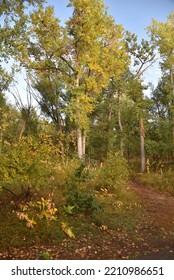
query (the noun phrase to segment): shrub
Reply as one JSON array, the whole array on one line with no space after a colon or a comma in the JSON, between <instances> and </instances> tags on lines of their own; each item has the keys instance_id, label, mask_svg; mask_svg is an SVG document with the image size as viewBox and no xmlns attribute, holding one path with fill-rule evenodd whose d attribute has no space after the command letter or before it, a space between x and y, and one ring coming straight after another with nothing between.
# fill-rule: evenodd
<instances>
[{"instance_id":1,"label":"shrub","mask_svg":"<svg viewBox=\"0 0 174 280\"><path fill-rule=\"evenodd\" d=\"M81 162L80 166L75 170L75 176L76 180L78 183L82 182L86 182L91 180L92 178L92 172L91 174L89 167L88 169L87 165L82 162Z\"/></svg>"},{"instance_id":2,"label":"shrub","mask_svg":"<svg viewBox=\"0 0 174 280\"><path fill-rule=\"evenodd\" d=\"M77 189L71 189L67 194L67 205L73 207L72 213L82 213L91 214L95 212L97 212L101 210L101 208L98 204L96 200L95 195L89 190L83 190L79 189L75 188Z\"/></svg>"},{"instance_id":3,"label":"shrub","mask_svg":"<svg viewBox=\"0 0 174 280\"><path fill-rule=\"evenodd\" d=\"M117 190L125 185L128 179L129 175L129 173L126 160L117 153L115 154L109 154L106 160L103 165L103 167L101 167L97 175L96 179L96 183L99 188L105 188L111 191Z\"/></svg>"},{"instance_id":4,"label":"shrub","mask_svg":"<svg viewBox=\"0 0 174 280\"><path fill-rule=\"evenodd\" d=\"M75 159L67 159L66 161L62 162L58 161L60 162L55 163L55 164L52 171L52 175L53 179L52 183L55 187L59 187L64 189L72 186L75 185L76 181L77 181L76 174L75 174L80 165L80 161Z\"/></svg>"},{"instance_id":5,"label":"shrub","mask_svg":"<svg viewBox=\"0 0 174 280\"><path fill-rule=\"evenodd\" d=\"M62 231L67 234L70 238L75 238L75 237L71 229L68 225L67 223L63 222L60 223L57 216L57 207L56 209L55 204L53 201L53 193L46 199L45 200L42 196L40 201L30 201L25 204L18 205L20 206L20 211L16 211L17 216L20 220L24 220L26 223L26 227L33 229L38 225L39 221L39 220L43 220L47 223L45 228L48 233L49 227L50 229L51 222L55 221L59 223Z\"/></svg>"},{"instance_id":6,"label":"shrub","mask_svg":"<svg viewBox=\"0 0 174 280\"><path fill-rule=\"evenodd\" d=\"M66 161L58 162L54 164L54 167L52 171L52 176L53 180L52 185L65 189L73 188L75 187L79 187L80 184L83 184L87 182L90 182L93 176L93 175L89 168L78 159L66 159Z\"/></svg>"},{"instance_id":7,"label":"shrub","mask_svg":"<svg viewBox=\"0 0 174 280\"><path fill-rule=\"evenodd\" d=\"M19 143L15 144L10 144L5 147L4 148L1 154L0 171L0 175L1 185L7 186L12 186L16 188L17 184L20 187L25 190L29 187L34 190L45 184L50 172L51 168L48 160L51 156L52 148L48 142L42 143L29 136L22 139Z\"/></svg>"}]
</instances>

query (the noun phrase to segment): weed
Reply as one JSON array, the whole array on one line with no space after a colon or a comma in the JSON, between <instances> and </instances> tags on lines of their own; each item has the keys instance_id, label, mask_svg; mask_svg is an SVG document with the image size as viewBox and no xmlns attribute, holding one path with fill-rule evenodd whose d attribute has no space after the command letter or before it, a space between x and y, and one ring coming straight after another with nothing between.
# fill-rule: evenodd
<instances>
[{"instance_id":1,"label":"weed","mask_svg":"<svg viewBox=\"0 0 174 280\"><path fill-rule=\"evenodd\" d=\"M38 259L41 260L52 260L52 257L48 251L43 251L45 252L41 252L39 255Z\"/></svg>"}]
</instances>

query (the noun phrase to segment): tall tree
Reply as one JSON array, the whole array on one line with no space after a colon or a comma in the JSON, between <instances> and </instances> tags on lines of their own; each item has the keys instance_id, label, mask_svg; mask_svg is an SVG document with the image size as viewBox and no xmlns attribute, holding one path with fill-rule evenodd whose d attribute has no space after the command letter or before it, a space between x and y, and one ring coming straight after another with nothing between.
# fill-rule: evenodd
<instances>
[{"instance_id":1,"label":"tall tree","mask_svg":"<svg viewBox=\"0 0 174 280\"><path fill-rule=\"evenodd\" d=\"M93 111L97 95L101 93L102 89L107 86L111 77L118 75L123 71L125 65L124 60L126 57L123 40L122 39L122 27L114 23L113 19L109 16L102 0L98 1L94 0L95 1L90 0L86 1L77 0L75 1L70 1L70 6L73 6L74 9L72 18L67 23L68 34L70 39L73 58L74 72L75 78L72 87L73 96L71 106L73 114L72 115L77 126L78 150L78 154L81 159L85 153L85 136L88 126L89 114Z\"/></svg>"},{"instance_id":2,"label":"tall tree","mask_svg":"<svg viewBox=\"0 0 174 280\"><path fill-rule=\"evenodd\" d=\"M97 98L101 92L108 84L111 77L121 74L127 63L127 56L125 50L125 45L122 36L123 27L115 24L113 19L109 16L102 0L75 0L69 2L69 6L73 6L73 15L66 24L66 28L62 28L59 24L59 20L55 18L53 9L50 6L45 9L41 8L31 15L32 22L32 26L30 30L30 39L27 43L27 48L23 50L23 60L25 66L35 70L35 74L42 74L54 70L57 75L57 79L62 80L65 86L65 90L71 93L71 98L68 104L68 113L71 119L75 124L77 132L77 139L78 155L80 159L84 158L85 152L86 134L88 130L89 122L89 116L94 109Z\"/></svg>"},{"instance_id":3,"label":"tall tree","mask_svg":"<svg viewBox=\"0 0 174 280\"><path fill-rule=\"evenodd\" d=\"M166 160L171 161L172 157L173 145L173 134L172 136L173 122L171 112L171 96L169 88L170 88L170 76L163 75L159 81L156 88L152 88L151 95L151 106L150 110L151 118L149 133L150 133L149 138L150 144L152 147L152 155L156 160L160 158L163 159L165 158Z\"/></svg>"},{"instance_id":4,"label":"tall tree","mask_svg":"<svg viewBox=\"0 0 174 280\"><path fill-rule=\"evenodd\" d=\"M135 81L133 81L133 83L135 87L135 89L139 88L139 94L136 89L135 91L137 94L135 102L136 102L138 110L139 110L139 127L140 139L140 143L141 159L140 157L141 165L141 172L145 172L145 132L143 114L143 94L142 77L145 71L154 63L156 59L155 60L154 46L147 41L143 39L142 40L140 44L137 41L137 36L134 34L129 33L131 32L127 32L126 37L127 47L128 53L129 51L130 56L133 60L134 65L133 66L133 72Z\"/></svg>"},{"instance_id":5,"label":"tall tree","mask_svg":"<svg viewBox=\"0 0 174 280\"><path fill-rule=\"evenodd\" d=\"M174 146L174 12L172 12L168 17L167 21L165 22L160 22L154 19L153 18L152 25L148 27L148 29L150 33L152 41L154 42L159 52L161 59L161 68L163 75L164 76L168 77L168 82L166 86L165 87L165 91L167 91L167 96L170 100L168 108L170 116L171 128L171 133L173 138L172 142L173 148Z\"/></svg>"}]
</instances>

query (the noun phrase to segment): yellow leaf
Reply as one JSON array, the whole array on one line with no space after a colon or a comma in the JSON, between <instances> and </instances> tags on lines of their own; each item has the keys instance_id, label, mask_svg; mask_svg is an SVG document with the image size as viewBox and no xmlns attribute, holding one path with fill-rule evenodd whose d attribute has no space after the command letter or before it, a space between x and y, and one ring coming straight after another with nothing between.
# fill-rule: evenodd
<instances>
[{"instance_id":1,"label":"yellow leaf","mask_svg":"<svg viewBox=\"0 0 174 280\"><path fill-rule=\"evenodd\" d=\"M68 225L66 223L62 222L61 225L62 231L66 233L70 238L75 238L75 236L72 231L70 227L68 227Z\"/></svg>"},{"instance_id":2,"label":"yellow leaf","mask_svg":"<svg viewBox=\"0 0 174 280\"><path fill-rule=\"evenodd\" d=\"M100 228L101 230L105 231L109 228L107 226L103 225L101 225Z\"/></svg>"}]
</instances>

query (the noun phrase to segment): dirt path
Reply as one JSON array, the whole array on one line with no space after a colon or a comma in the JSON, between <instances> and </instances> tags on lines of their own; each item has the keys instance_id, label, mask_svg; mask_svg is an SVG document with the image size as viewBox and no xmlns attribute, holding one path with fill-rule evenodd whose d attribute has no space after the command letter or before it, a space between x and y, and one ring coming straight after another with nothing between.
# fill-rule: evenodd
<instances>
[{"instance_id":1,"label":"dirt path","mask_svg":"<svg viewBox=\"0 0 174 280\"><path fill-rule=\"evenodd\" d=\"M162 220L164 222L166 227L169 223L171 226L172 222L174 227L174 197L171 197L169 194L165 193L165 194L154 189L139 183L135 182L131 184L132 191L133 189L139 195L143 205L147 211L147 212L149 216L158 220L158 218L162 224Z\"/></svg>"},{"instance_id":2,"label":"dirt path","mask_svg":"<svg viewBox=\"0 0 174 280\"><path fill-rule=\"evenodd\" d=\"M131 185L132 190L136 192L139 196L141 200L143 206L146 212L145 215L147 220L149 220L149 225L151 225L151 228L149 228L149 234L147 237L147 242L151 243L157 247L157 252L151 253L144 255L143 254L138 257L141 259L174 259L174 197L172 197L166 193L165 194L137 182L133 182ZM155 239L155 234L157 235ZM143 226L142 229L143 232Z\"/></svg>"}]
</instances>

